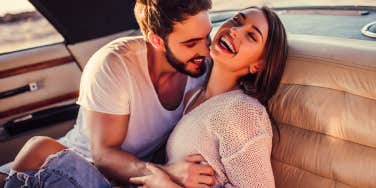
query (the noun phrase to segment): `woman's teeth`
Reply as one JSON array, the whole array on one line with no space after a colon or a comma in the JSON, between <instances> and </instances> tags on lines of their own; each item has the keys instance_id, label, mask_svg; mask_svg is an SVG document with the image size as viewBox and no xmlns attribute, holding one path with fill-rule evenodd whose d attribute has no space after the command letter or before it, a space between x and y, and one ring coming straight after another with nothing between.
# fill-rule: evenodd
<instances>
[{"instance_id":1,"label":"woman's teeth","mask_svg":"<svg viewBox=\"0 0 376 188\"><path fill-rule=\"evenodd\" d=\"M225 48L229 51L234 54L235 52L234 48L231 43L227 38L223 37L222 36L219 40L220 45Z\"/></svg>"}]
</instances>

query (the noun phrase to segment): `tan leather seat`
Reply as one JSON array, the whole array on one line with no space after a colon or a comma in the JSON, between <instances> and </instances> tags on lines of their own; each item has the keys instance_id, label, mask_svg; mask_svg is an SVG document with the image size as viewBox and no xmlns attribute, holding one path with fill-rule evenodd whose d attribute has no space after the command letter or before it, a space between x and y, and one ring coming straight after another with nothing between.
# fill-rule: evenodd
<instances>
[{"instance_id":1,"label":"tan leather seat","mask_svg":"<svg viewBox=\"0 0 376 188\"><path fill-rule=\"evenodd\" d=\"M274 134L272 160L276 183L276 187L290 188L297 187L376 187L376 42L347 39L298 35L289 35L289 57L280 88L269 104L270 110L280 129L281 136L279 141L276 131Z\"/></svg>"}]
</instances>

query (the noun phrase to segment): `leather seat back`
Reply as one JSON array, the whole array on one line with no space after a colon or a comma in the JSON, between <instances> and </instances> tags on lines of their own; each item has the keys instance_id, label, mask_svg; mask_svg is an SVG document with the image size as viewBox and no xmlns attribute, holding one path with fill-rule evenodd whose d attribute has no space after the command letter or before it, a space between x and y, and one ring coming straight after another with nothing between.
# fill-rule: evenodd
<instances>
[{"instance_id":1,"label":"leather seat back","mask_svg":"<svg viewBox=\"0 0 376 188\"><path fill-rule=\"evenodd\" d=\"M277 132L274 133L272 157L272 163L277 187L306 187L376 187L376 43L369 41L298 35L289 35L289 57L280 87L269 103L269 108L274 119L277 123L281 134L279 138Z\"/></svg>"}]
</instances>

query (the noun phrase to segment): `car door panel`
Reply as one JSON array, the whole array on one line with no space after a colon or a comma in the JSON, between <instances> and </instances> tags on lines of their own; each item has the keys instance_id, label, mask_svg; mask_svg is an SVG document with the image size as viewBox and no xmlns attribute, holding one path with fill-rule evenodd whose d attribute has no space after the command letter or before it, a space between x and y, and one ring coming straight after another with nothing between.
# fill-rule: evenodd
<instances>
[{"instance_id":1,"label":"car door panel","mask_svg":"<svg viewBox=\"0 0 376 188\"><path fill-rule=\"evenodd\" d=\"M3 113L21 106L29 105L37 102L67 95L71 95L78 92L79 82L81 72L80 71L75 63L70 63L61 65L44 69L8 77L0 79L0 85L2 85L2 90L7 90L27 84L34 82L38 82L39 88L38 90L30 92L26 92L21 94L2 99L0 109L0 118L3 117Z\"/></svg>"},{"instance_id":2,"label":"car door panel","mask_svg":"<svg viewBox=\"0 0 376 188\"><path fill-rule=\"evenodd\" d=\"M0 93L8 91L32 83L37 83L38 89L34 91L28 91L0 99L0 125L3 125L0 129L0 151L7 151L0 155L0 164L7 162L13 159L20 148L29 138L35 135L44 135L57 138L65 134L73 126L75 117L61 121L53 121L61 118L58 113L44 113L42 121L39 117L38 122L33 122L33 119L28 119L32 113L68 104L74 104L78 95L79 85L81 73L81 69L75 61L64 44L56 44L5 54L0 57ZM19 126L21 122L28 120L25 128L18 129L23 131L11 134L5 125L16 122Z\"/></svg>"}]
</instances>

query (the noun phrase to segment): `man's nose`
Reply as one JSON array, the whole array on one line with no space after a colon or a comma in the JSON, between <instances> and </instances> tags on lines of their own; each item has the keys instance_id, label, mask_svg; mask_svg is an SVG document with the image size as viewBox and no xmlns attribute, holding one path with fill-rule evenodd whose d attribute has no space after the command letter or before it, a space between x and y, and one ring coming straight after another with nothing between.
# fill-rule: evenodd
<instances>
[{"instance_id":1,"label":"man's nose","mask_svg":"<svg viewBox=\"0 0 376 188\"><path fill-rule=\"evenodd\" d=\"M211 40L209 36L208 38L207 38L201 42L199 51L200 56L204 56L209 57L210 53L209 52L209 47L211 43Z\"/></svg>"}]
</instances>

